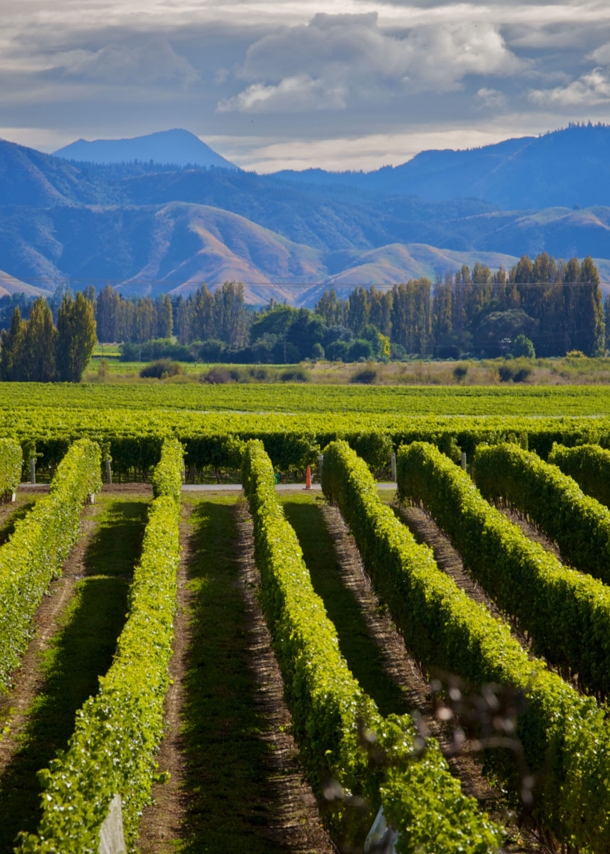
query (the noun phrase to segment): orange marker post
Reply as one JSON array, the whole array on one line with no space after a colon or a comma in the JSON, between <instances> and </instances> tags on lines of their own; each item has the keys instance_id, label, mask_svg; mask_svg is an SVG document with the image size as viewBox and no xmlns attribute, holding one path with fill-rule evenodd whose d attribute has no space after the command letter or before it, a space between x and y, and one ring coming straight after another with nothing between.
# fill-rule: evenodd
<instances>
[{"instance_id":1,"label":"orange marker post","mask_svg":"<svg viewBox=\"0 0 610 854\"><path fill-rule=\"evenodd\" d=\"M311 490L311 467L309 464L306 469L306 482L305 489L309 490L310 488Z\"/></svg>"}]
</instances>

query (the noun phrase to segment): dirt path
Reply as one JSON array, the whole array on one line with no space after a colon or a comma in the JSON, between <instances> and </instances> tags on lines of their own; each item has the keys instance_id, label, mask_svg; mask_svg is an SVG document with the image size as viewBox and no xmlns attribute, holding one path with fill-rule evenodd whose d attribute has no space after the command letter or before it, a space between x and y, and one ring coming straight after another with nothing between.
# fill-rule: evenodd
<instances>
[{"instance_id":1,"label":"dirt path","mask_svg":"<svg viewBox=\"0 0 610 854\"><path fill-rule=\"evenodd\" d=\"M404 642L385 609L381 609L370 580L366 573L355 541L337 508L326 505L324 512L328 527L332 535L345 584L352 590L360 602L371 636L380 646L389 673L404 690L412 709L421 715L428 732L437 739L453 773L460 781L464 792L476 798L481 806L495 820L506 827L513 841L506 844L502 851L513 854L541 854L548 849L531 833L517 828L503 798L482 773L479 757L468 752L468 744L460 755L453 753L453 739L451 731L434 716L431 689L418 665L405 648ZM445 536L425 512L416 508L400 508L419 542L426 542L433 547L439 564L472 599L487 606L489 601L485 594L464 571L461 560Z\"/></svg>"},{"instance_id":2,"label":"dirt path","mask_svg":"<svg viewBox=\"0 0 610 854\"><path fill-rule=\"evenodd\" d=\"M334 541L337 556L344 583L355 595L361 607L369 633L381 650L383 663L390 676L404 691L409 708L418 712L423 718L430 733L437 738L454 774L460 779L464 791L469 795L476 797L483 807L491 810L499 800L498 793L493 790L482 775L479 766L466 755L457 756L451 755L452 740L449 732L443 728L433 713L431 689L416 661L408 654L402 637L396 629L388 612L381 608L369 578L365 571L360 554L355 541L337 508L326 505L323 510L328 529Z\"/></svg>"},{"instance_id":3,"label":"dirt path","mask_svg":"<svg viewBox=\"0 0 610 854\"><path fill-rule=\"evenodd\" d=\"M510 627L512 633L526 651L530 651L530 642L526 637L517 627L515 620L508 620L500 611L481 585L469 575L458 552L453 546L450 540L424 508L416 507L407 507L395 505L395 509L411 531L418 543L423 543L432 547L438 567L453 579L458 587L462 590L474 601L483 606L495 617L507 623Z\"/></svg>"},{"instance_id":4,"label":"dirt path","mask_svg":"<svg viewBox=\"0 0 610 854\"><path fill-rule=\"evenodd\" d=\"M336 850L322 824L318 806L311 788L305 779L298 758L298 749L290 732L291 716L283 698L283 682L271 643L271 638L257 596L257 591L260 586L260 576L255 564L252 524L245 502L240 502L234 507L239 531L238 555L242 590L246 602L251 639L250 650L250 664L255 674L258 685L257 702L269 726L261 736L270 746L269 761L275 798L276 820L273 829L274 836L287 852L321 854L331 854Z\"/></svg>"},{"instance_id":5,"label":"dirt path","mask_svg":"<svg viewBox=\"0 0 610 854\"><path fill-rule=\"evenodd\" d=\"M185 793L183 745L181 735L184 699L184 680L186 669L186 657L191 635L188 618L192 602L192 595L187 584L188 567L193 557L193 534L189 522L193 509L193 505L182 505L181 539L182 551L178 577L177 608L174 623L175 635L170 670L171 684L165 701L166 734L161 745L158 761L159 771L170 773L170 779L165 783L155 784L152 792L154 803L144 810L139 829L138 849L144 854L157 854L174 849L176 842L180 839L187 813L187 798Z\"/></svg>"},{"instance_id":6,"label":"dirt path","mask_svg":"<svg viewBox=\"0 0 610 854\"><path fill-rule=\"evenodd\" d=\"M544 549L552 554L562 563L562 559L559 548L556 543L546 536L542 530L540 529L523 514L511 506L503 504L496 504L497 509L505 515L513 524L517 525L528 538L541 545Z\"/></svg>"},{"instance_id":7,"label":"dirt path","mask_svg":"<svg viewBox=\"0 0 610 854\"><path fill-rule=\"evenodd\" d=\"M19 747L19 737L28 722L28 710L44 684L44 675L41 665L41 658L59 627L59 618L73 595L76 582L84 575L84 557L95 529L95 518L99 512L99 505L87 505L83 511L80 537L64 565L62 575L52 583L36 613L33 624L33 636L21 664L14 674L14 688L0 700L0 715L4 727L0 741L0 775L10 763Z\"/></svg>"}]
</instances>

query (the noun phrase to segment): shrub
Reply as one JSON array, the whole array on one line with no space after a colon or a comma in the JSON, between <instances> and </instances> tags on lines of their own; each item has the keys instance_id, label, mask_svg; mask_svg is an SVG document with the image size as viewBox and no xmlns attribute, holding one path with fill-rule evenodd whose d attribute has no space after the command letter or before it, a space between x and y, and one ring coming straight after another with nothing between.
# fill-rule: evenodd
<instances>
[{"instance_id":1,"label":"shrub","mask_svg":"<svg viewBox=\"0 0 610 854\"><path fill-rule=\"evenodd\" d=\"M236 381L231 371L228 369L217 367L213 367L206 374L202 374L200 378L200 382L212 384L226 384Z\"/></svg>"},{"instance_id":2,"label":"shrub","mask_svg":"<svg viewBox=\"0 0 610 854\"><path fill-rule=\"evenodd\" d=\"M463 382L468 372L468 367L464 365L457 365L453 370L453 375L456 381L459 383Z\"/></svg>"},{"instance_id":3,"label":"shrub","mask_svg":"<svg viewBox=\"0 0 610 854\"><path fill-rule=\"evenodd\" d=\"M535 350L533 342L523 334L518 334L513 342L512 351L512 355L516 358L522 357L531 358L535 358Z\"/></svg>"},{"instance_id":4,"label":"shrub","mask_svg":"<svg viewBox=\"0 0 610 854\"><path fill-rule=\"evenodd\" d=\"M378 373L376 369L372 368L364 368L353 374L350 378L350 383L359 384L372 384L378 379Z\"/></svg>"},{"instance_id":5,"label":"shrub","mask_svg":"<svg viewBox=\"0 0 610 854\"><path fill-rule=\"evenodd\" d=\"M531 375L531 368L526 366L505 363L499 366L498 371L501 381L506 382L510 381L517 382L524 382Z\"/></svg>"},{"instance_id":6,"label":"shrub","mask_svg":"<svg viewBox=\"0 0 610 854\"><path fill-rule=\"evenodd\" d=\"M282 382L307 382L311 379L309 373L301 369L289 369L282 372L280 378Z\"/></svg>"},{"instance_id":7,"label":"shrub","mask_svg":"<svg viewBox=\"0 0 610 854\"><path fill-rule=\"evenodd\" d=\"M349 346L347 353L347 361L357 361L361 359L364 361L373 357L373 348L370 342L364 339L355 339Z\"/></svg>"},{"instance_id":8,"label":"shrub","mask_svg":"<svg viewBox=\"0 0 610 854\"><path fill-rule=\"evenodd\" d=\"M183 373L183 368L181 364L168 358L164 358L151 363L140 370L140 377L145 378L151 378L164 379L168 377L172 377Z\"/></svg>"}]
</instances>

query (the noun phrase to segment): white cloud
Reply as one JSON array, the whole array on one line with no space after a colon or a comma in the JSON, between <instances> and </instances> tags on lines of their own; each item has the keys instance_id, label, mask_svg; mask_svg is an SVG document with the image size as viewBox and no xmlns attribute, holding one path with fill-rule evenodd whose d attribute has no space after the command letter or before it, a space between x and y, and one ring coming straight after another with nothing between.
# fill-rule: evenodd
<instances>
[{"instance_id":1,"label":"white cloud","mask_svg":"<svg viewBox=\"0 0 610 854\"><path fill-rule=\"evenodd\" d=\"M476 96L479 100L480 104L489 108L502 108L506 106L506 97L501 91L492 88L482 87L476 92Z\"/></svg>"},{"instance_id":2,"label":"white cloud","mask_svg":"<svg viewBox=\"0 0 610 854\"><path fill-rule=\"evenodd\" d=\"M198 74L188 61L176 53L166 40L155 40L143 46L133 47L120 44L110 44L97 51L76 50L57 55L52 58L54 67L70 77L93 80L110 84L123 84L127 83L148 84L163 81L178 81L189 84L198 78Z\"/></svg>"},{"instance_id":3,"label":"white cloud","mask_svg":"<svg viewBox=\"0 0 610 854\"><path fill-rule=\"evenodd\" d=\"M401 37L380 28L376 12L358 15L339 15L317 14L308 24L284 28L255 42L248 50L238 76L252 84L236 96L219 104L219 110L275 110L320 109L345 107L350 93L368 100L388 97L397 92L431 90L442 92L458 88L464 78L470 75L509 76L524 70L528 65L509 51L498 29L487 23L427 25L412 29Z\"/></svg>"},{"instance_id":4,"label":"white cloud","mask_svg":"<svg viewBox=\"0 0 610 854\"><path fill-rule=\"evenodd\" d=\"M610 42L607 42L589 53L585 58L597 63L606 65L610 63Z\"/></svg>"},{"instance_id":5,"label":"white cloud","mask_svg":"<svg viewBox=\"0 0 610 854\"><path fill-rule=\"evenodd\" d=\"M272 138L252 136L243 138L222 136L206 137L206 141L232 161L245 169L266 173L286 169L322 168L339 171L349 169L373 170L383 165L398 165L406 162L422 150L471 148L494 144L508 138L539 134L549 128L547 115L511 114L494 119L479 119L477 123L449 123L432 126L423 125L395 133L379 133L349 137L344 136L322 139L295 138L279 142Z\"/></svg>"},{"instance_id":6,"label":"white cloud","mask_svg":"<svg viewBox=\"0 0 610 854\"><path fill-rule=\"evenodd\" d=\"M218 106L218 112L229 112L235 110L245 112L296 112L308 110L343 109L347 106L345 101L346 87L340 84L333 86L312 78L305 74L285 78L277 85L254 84L232 98L221 101Z\"/></svg>"},{"instance_id":7,"label":"white cloud","mask_svg":"<svg viewBox=\"0 0 610 854\"><path fill-rule=\"evenodd\" d=\"M567 85L546 89L531 90L528 95L529 99L532 103L563 107L593 106L603 104L610 103L610 69L598 66Z\"/></svg>"}]
</instances>

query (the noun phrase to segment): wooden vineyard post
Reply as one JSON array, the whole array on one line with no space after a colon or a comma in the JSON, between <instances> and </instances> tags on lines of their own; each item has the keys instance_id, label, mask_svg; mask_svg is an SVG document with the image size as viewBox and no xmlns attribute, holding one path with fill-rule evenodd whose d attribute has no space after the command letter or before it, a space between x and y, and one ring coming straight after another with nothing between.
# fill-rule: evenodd
<instances>
[{"instance_id":1,"label":"wooden vineyard post","mask_svg":"<svg viewBox=\"0 0 610 854\"><path fill-rule=\"evenodd\" d=\"M36 461L35 457L30 457L30 481L32 484L36 484Z\"/></svg>"},{"instance_id":2,"label":"wooden vineyard post","mask_svg":"<svg viewBox=\"0 0 610 854\"><path fill-rule=\"evenodd\" d=\"M396 454L394 451L391 455L391 469L392 481L397 484L397 471Z\"/></svg>"},{"instance_id":3,"label":"wooden vineyard post","mask_svg":"<svg viewBox=\"0 0 610 854\"><path fill-rule=\"evenodd\" d=\"M318 458L318 475L321 483L322 477L323 463L324 459L324 455L319 453Z\"/></svg>"},{"instance_id":4,"label":"wooden vineyard post","mask_svg":"<svg viewBox=\"0 0 610 854\"><path fill-rule=\"evenodd\" d=\"M465 452L461 452L461 468L465 471L467 471L467 456Z\"/></svg>"},{"instance_id":5,"label":"wooden vineyard post","mask_svg":"<svg viewBox=\"0 0 610 854\"><path fill-rule=\"evenodd\" d=\"M98 850L98 854L126 854L126 846L124 837L121 800L120 795L116 794L111 801L108 814L102 825L100 832L100 842Z\"/></svg>"},{"instance_id":6,"label":"wooden vineyard post","mask_svg":"<svg viewBox=\"0 0 610 854\"><path fill-rule=\"evenodd\" d=\"M105 462L106 466L106 478L107 484L112 485L112 475L111 462L110 458L107 458Z\"/></svg>"},{"instance_id":7,"label":"wooden vineyard post","mask_svg":"<svg viewBox=\"0 0 610 854\"><path fill-rule=\"evenodd\" d=\"M310 491L311 487L311 467L309 464L306 469L306 482L305 489Z\"/></svg>"}]
</instances>

